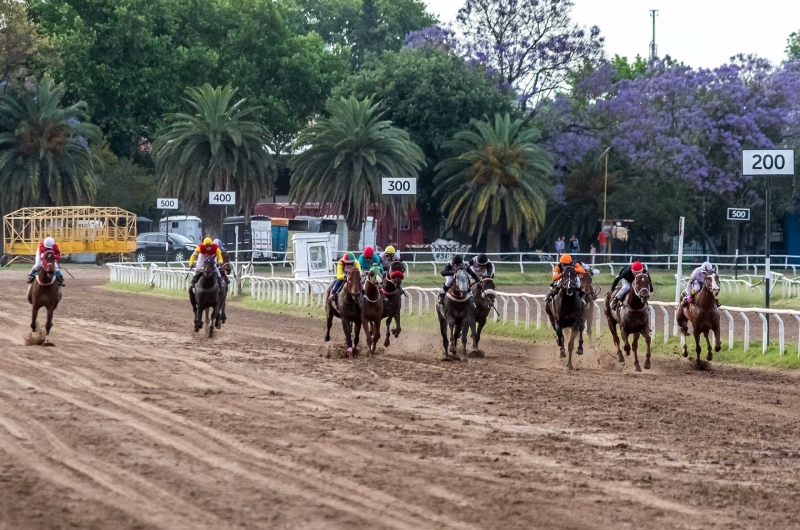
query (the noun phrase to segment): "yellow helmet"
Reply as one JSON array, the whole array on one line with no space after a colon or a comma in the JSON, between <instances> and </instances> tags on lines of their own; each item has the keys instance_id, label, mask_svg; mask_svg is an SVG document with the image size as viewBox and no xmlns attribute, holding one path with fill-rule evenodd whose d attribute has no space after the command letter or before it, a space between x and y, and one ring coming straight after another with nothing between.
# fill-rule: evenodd
<instances>
[{"instance_id":1,"label":"yellow helmet","mask_svg":"<svg viewBox=\"0 0 800 530\"><path fill-rule=\"evenodd\" d=\"M213 240L209 237L208 237L204 239L203 244L205 246L210 246L213 244Z\"/></svg>"},{"instance_id":2,"label":"yellow helmet","mask_svg":"<svg viewBox=\"0 0 800 530\"><path fill-rule=\"evenodd\" d=\"M385 248L385 253L388 254L394 254L396 253L396 249L392 246L390 245Z\"/></svg>"}]
</instances>

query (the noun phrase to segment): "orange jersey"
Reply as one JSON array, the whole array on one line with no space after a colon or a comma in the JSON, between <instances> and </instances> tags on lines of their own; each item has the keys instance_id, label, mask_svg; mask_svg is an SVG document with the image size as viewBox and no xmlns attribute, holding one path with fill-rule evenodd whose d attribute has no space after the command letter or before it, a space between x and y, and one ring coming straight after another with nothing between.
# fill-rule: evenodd
<instances>
[{"instance_id":1,"label":"orange jersey","mask_svg":"<svg viewBox=\"0 0 800 530\"><path fill-rule=\"evenodd\" d=\"M557 282L562 276L562 264L557 264L554 268L554 272L552 280ZM582 275L587 273L583 268L580 263L573 262L572 266L577 274Z\"/></svg>"}]
</instances>

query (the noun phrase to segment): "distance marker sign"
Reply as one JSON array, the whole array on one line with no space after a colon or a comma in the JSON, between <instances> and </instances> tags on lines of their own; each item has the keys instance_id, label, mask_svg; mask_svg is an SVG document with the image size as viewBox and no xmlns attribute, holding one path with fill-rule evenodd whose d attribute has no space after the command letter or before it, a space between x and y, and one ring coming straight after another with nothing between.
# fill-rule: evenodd
<instances>
[{"instance_id":1,"label":"distance marker sign","mask_svg":"<svg viewBox=\"0 0 800 530\"><path fill-rule=\"evenodd\" d=\"M743 150L743 176L774 175L784 175L789 176L794 175L794 150Z\"/></svg>"},{"instance_id":2,"label":"distance marker sign","mask_svg":"<svg viewBox=\"0 0 800 530\"><path fill-rule=\"evenodd\" d=\"M750 208L727 208L727 220L740 221L750 221Z\"/></svg>"},{"instance_id":3,"label":"distance marker sign","mask_svg":"<svg viewBox=\"0 0 800 530\"><path fill-rule=\"evenodd\" d=\"M417 179L415 178L382 178L382 195L416 195Z\"/></svg>"},{"instance_id":4,"label":"distance marker sign","mask_svg":"<svg viewBox=\"0 0 800 530\"><path fill-rule=\"evenodd\" d=\"M227 191L213 191L209 193L209 205L235 205L236 201L236 193Z\"/></svg>"},{"instance_id":5,"label":"distance marker sign","mask_svg":"<svg viewBox=\"0 0 800 530\"><path fill-rule=\"evenodd\" d=\"M178 209L179 205L178 199L174 198L157 198L157 209L162 210L171 210Z\"/></svg>"}]
</instances>

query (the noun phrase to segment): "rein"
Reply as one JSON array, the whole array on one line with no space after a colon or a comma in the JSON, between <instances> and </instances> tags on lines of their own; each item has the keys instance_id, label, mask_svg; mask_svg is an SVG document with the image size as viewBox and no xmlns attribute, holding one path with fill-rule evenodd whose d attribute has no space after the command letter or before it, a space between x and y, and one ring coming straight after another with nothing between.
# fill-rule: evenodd
<instances>
[{"instance_id":1,"label":"rein","mask_svg":"<svg viewBox=\"0 0 800 530\"><path fill-rule=\"evenodd\" d=\"M56 278L55 272L53 276L49 283L44 283L37 274L36 279L37 284L44 287L53 285L56 281L57 277Z\"/></svg>"},{"instance_id":2,"label":"rein","mask_svg":"<svg viewBox=\"0 0 800 530\"><path fill-rule=\"evenodd\" d=\"M456 302L462 302L466 301L469 297L468 293L461 298L456 297L448 290L446 294L447 298L448 298Z\"/></svg>"}]
</instances>

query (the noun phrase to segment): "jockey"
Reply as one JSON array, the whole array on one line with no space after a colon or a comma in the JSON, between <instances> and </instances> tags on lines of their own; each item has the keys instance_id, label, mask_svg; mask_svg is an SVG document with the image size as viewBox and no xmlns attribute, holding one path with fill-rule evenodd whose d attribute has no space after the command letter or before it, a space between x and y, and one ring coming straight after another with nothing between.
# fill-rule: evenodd
<instances>
[{"instance_id":1,"label":"jockey","mask_svg":"<svg viewBox=\"0 0 800 530\"><path fill-rule=\"evenodd\" d=\"M472 277L475 282L480 282L480 279L476 273L464 262L463 257L459 254L455 254L450 261L441 272L441 275L446 278L445 282L439 293L437 302L439 305L443 305L447 289L452 285L457 271L463 269ZM473 311L477 308L471 291L470 290L468 296Z\"/></svg>"},{"instance_id":2,"label":"jockey","mask_svg":"<svg viewBox=\"0 0 800 530\"><path fill-rule=\"evenodd\" d=\"M494 266L485 253L482 253L470 259L467 266L480 277L485 279L486 277L493 278L494 276Z\"/></svg>"},{"instance_id":3,"label":"jockey","mask_svg":"<svg viewBox=\"0 0 800 530\"><path fill-rule=\"evenodd\" d=\"M230 263L230 258L225 249L220 239L215 239L212 243L218 246L221 252L222 257L222 261L218 263L218 267L222 267L225 263ZM223 274L222 277L226 284L229 286L230 280L227 274Z\"/></svg>"},{"instance_id":4,"label":"jockey","mask_svg":"<svg viewBox=\"0 0 800 530\"><path fill-rule=\"evenodd\" d=\"M635 261L631 265L627 266L620 271L611 286L611 292L613 293L619 283L622 285L619 292L615 296L612 302L612 309L617 309L631 288L637 274L643 272L647 273L647 271L643 264L639 261ZM650 280L650 288L651 292L655 292L652 284L652 280Z\"/></svg>"},{"instance_id":5,"label":"jockey","mask_svg":"<svg viewBox=\"0 0 800 530\"><path fill-rule=\"evenodd\" d=\"M339 261L337 267L336 279L333 286L329 299L332 301L336 301L336 296L340 290L345 281L347 273L354 267L358 270L361 275L362 271L362 268L352 252L346 252L343 257Z\"/></svg>"},{"instance_id":6,"label":"jockey","mask_svg":"<svg viewBox=\"0 0 800 530\"><path fill-rule=\"evenodd\" d=\"M29 274L28 282L30 285L34 281L39 270L42 266L42 256L45 252L50 251L54 252L55 264L55 269L56 277L60 287L64 285L63 278L60 269L60 251L53 237L48 237L38 246L35 258L35 263Z\"/></svg>"},{"instance_id":7,"label":"jockey","mask_svg":"<svg viewBox=\"0 0 800 530\"><path fill-rule=\"evenodd\" d=\"M375 265L380 266L381 272L382 274L385 270L381 261L380 257L376 255L373 248L368 246L364 250L358 260L359 267L362 273L366 273Z\"/></svg>"},{"instance_id":8,"label":"jockey","mask_svg":"<svg viewBox=\"0 0 800 530\"><path fill-rule=\"evenodd\" d=\"M568 266L572 266L577 274L577 286L579 295L582 301L585 293L580 289L581 285L580 279L582 274L586 274L587 271L583 268L580 262L574 262L570 254L562 254L559 259L559 263L554 268L551 287L550 291L544 301L549 302L555 296L558 286L563 274L563 269Z\"/></svg>"},{"instance_id":9,"label":"jockey","mask_svg":"<svg viewBox=\"0 0 800 530\"><path fill-rule=\"evenodd\" d=\"M193 277L191 284L194 287L199 279L203 274L202 269L207 259L216 260L216 264L223 265L223 257L219 245L215 244L212 239L207 237L201 244L197 246L189 260L190 270L195 268L195 261L197 261L197 265L201 270L197 271ZM214 269L221 287L222 278L218 268L216 266Z\"/></svg>"},{"instance_id":10,"label":"jockey","mask_svg":"<svg viewBox=\"0 0 800 530\"><path fill-rule=\"evenodd\" d=\"M698 293L701 290L705 280L706 275L714 272L714 267L710 262L706 261L699 267L694 270L690 276L687 286L683 293L684 295L684 299L683 306L685 307L692 303L694 295ZM717 299L716 303L718 308L721 304Z\"/></svg>"},{"instance_id":11,"label":"jockey","mask_svg":"<svg viewBox=\"0 0 800 530\"><path fill-rule=\"evenodd\" d=\"M395 247L389 245L379 254L379 258L384 270L390 270L391 263L397 261L401 261L400 253L396 251Z\"/></svg>"}]
</instances>

